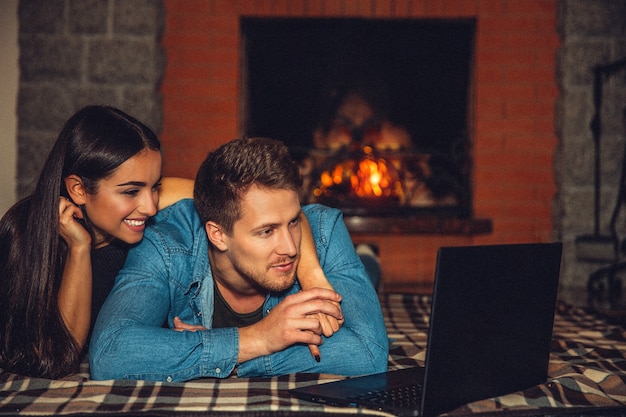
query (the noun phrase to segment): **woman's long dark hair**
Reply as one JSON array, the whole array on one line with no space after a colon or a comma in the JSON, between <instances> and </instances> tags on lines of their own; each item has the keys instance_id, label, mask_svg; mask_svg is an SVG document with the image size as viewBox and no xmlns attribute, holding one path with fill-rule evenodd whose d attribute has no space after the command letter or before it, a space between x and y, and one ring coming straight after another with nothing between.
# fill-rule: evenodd
<instances>
[{"instance_id":1,"label":"woman's long dark hair","mask_svg":"<svg viewBox=\"0 0 626 417\"><path fill-rule=\"evenodd\" d=\"M108 106L89 106L80 110L67 121L59 135L45 163L33 194L15 204L0 221L0 368L23 375L58 378L76 371L81 359L81 350L65 325L58 307L58 294L67 253L67 246L59 234L59 196L69 197L64 182L67 175L76 174L82 179L88 193L93 194L97 192L98 181L110 175L123 163L144 149L160 150L160 144L155 134L141 122L119 110Z\"/></svg>"}]
</instances>

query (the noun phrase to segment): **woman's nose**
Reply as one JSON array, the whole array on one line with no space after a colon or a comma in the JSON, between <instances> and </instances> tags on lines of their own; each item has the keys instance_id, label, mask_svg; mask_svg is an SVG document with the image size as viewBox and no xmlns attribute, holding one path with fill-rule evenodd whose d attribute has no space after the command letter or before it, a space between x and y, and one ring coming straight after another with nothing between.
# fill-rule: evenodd
<instances>
[{"instance_id":1,"label":"woman's nose","mask_svg":"<svg viewBox=\"0 0 626 417\"><path fill-rule=\"evenodd\" d=\"M150 193L145 193L142 199L140 207L140 211L144 214L151 217L155 215L157 211L158 195L156 192L148 192Z\"/></svg>"}]
</instances>

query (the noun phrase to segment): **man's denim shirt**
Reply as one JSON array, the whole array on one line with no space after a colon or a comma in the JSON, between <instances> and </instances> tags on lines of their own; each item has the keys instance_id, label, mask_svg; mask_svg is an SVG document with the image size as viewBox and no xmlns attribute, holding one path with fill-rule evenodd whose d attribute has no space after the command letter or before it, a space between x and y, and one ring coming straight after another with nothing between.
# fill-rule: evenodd
<instances>
[{"instance_id":1,"label":"man's denim shirt","mask_svg":"<svg viewBox=\"0 0 626 417\"><path fill-rule=\"evenodd\" d=\"M266 377L299 372L329 373L349 376L382 372L387 369L388 339L377 295L354 248L340 211L319 205L302 207L311 226L321 266L333 287L343 297L341 305L345 320L343 327L320 346L321 360L318 364L306 345L294 345L282 351L237 364L239 338L237 328L212 328L214 284L208 258L208 241L205 230L191 199L186 199L159 212L151 221L141 242L130 250L124 268L120 271L113 289L99 314L90 344L89 358L92 379L138 379L168 381L183 381L204 377L228 377L237 365L239 377ZM270 293L265 301L264 315L289 294L301 290L297 283L284 293ZM177 315L187 324L202 325L210 330L193 332L172 330L173 320Z\"/></svg>"}]
</instances>

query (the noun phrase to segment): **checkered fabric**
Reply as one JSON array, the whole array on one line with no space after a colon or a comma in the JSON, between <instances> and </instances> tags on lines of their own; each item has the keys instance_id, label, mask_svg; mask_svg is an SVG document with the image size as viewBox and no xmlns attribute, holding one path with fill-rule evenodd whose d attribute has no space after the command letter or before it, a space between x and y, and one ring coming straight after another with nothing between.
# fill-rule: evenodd
<instances>
[{"instance_id":1,"label":"checkered fabric","mask_svg":"<svg viewBox=\"0 0 626 417\"><path fill-rule=\"evenodd\" d=\"M389 415L375 411L323 406L296 399L286 391L294 387L333 381L341 378L334 375L318 374L296 374L266 379L254 378L201 379L183 383L168 383L137 381L90 381L86 361L80 373L60 380L28 378L6 372L0 372L0 416L20 414L39 415L131 415L154 416L237 415L244 412L259 416L267 415L300 416L357 414ZM559 303L557 308L549 370L549 378L546 383L523 391L466 405L448 413L454 416L492 414L512 416L546 414L555 415L575 409L578 416L588 412L605 411L604 415L626 415L626 361L626 330L582 309ZM390 343L389 369L423 365L429 324L430 297L421 295L383 294L381 300Z\"/></svg>"}]
</instances>

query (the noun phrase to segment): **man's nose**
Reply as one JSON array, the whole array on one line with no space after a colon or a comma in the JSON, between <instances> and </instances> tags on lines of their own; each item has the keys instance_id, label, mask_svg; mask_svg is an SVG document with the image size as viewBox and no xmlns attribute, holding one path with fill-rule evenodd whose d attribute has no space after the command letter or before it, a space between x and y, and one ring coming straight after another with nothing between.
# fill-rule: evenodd
<instances>
[{"instance_id":1,"label":"man's nose","mask_svg":"<svg viewBox=\"0 0 626 417\"><path fill-rule=\"evenodd\" d=\"M298 247L296 243L295 237L293 236L293 232L288 228L281 233L280 239L279 254L286 255L292 257L296 256L298 251Z\"/></svg>"}]
</instances>

